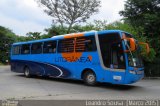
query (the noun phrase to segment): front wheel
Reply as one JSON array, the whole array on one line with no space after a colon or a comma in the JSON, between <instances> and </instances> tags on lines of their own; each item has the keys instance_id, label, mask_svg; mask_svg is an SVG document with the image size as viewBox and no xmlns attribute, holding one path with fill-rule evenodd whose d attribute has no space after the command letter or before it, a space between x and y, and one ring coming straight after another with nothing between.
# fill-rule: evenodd
<instances>
[{"instance_id":1,"label":"front wheel","mask_svg":"<svg viewBox=\"0 0 160 106\"><path fill-rule=\"evenodd\" d=\"M91 71L87 71L84 75L83 79L86 84L90 86L96 85L96 75Z\"/></svg>"},{"instance_id":2,"label":"front wheel","mask_svg":"<svg viewBox=\"0 0 160 106\"><path fill-rule=\"evenodd\" d=\"M28 67L25 67L24 70L24 74L27 78L31 77L30 70Z\"/></svg>"}]
</instances>

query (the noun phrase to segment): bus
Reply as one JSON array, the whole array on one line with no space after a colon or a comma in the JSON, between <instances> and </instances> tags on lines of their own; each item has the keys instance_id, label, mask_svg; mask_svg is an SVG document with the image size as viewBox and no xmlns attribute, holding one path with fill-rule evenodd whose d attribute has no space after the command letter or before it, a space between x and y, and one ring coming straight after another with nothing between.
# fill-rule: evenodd
<instances>
[{"instance_id":1,"label":"bus","mask_svg":"<svg viewBox=\"0 0 160 106\"><path fill-rule=\"evenodd\" d=\"M144 69L143 62L140 55L142 51L141 47L142 43L146 49L145 51L149 52L149 47L147 43L138 42L132 35L124 31L118 30L104 30L102 31L94 31L78 33L74 33L70 34L55 36L51 38L24 42L20 42L12 44L11 51L11 71L20 73L24 73L25 77L30 77L34 75L41 76L47 76L55 78L73 79L78 80L82 80L88 85L94 85L98 82L102 83L123 84L131 84L136 82L140 80L144 77Z\"/></svg>"}]
</instances>

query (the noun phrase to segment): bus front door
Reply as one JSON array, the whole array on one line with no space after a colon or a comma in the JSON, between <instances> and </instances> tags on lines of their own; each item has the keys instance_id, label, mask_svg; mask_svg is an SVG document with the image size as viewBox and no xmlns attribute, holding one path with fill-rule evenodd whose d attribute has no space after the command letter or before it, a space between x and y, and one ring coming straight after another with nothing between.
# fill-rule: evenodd
<instances>
[{"instance_id":1,"label":"bus front door","mask_svg":"<svg viewBox=\"0 0 160 106\"><path fill-rule=\"evenodd\" d=\"M126 69L125 58L124 53L122 48L122 44L120 43L115 43L111 45L111 51L110 49L111 53L111 63L110 61L111 65L110 63L111 73L111 77L113 78L111 78L113 83L123 83L124 81Z\"/></svg>"}]
</instances>

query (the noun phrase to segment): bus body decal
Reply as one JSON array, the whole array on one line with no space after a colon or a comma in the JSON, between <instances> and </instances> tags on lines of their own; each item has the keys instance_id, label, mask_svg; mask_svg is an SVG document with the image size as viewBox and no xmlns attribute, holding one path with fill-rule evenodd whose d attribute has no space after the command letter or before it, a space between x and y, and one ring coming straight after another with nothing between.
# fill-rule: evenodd
<instances>
[{"instance_id":1,"label":"bus body decal","mask_svg":"<svg viewBox=\"0 0 160 106\"><path fill-rule=\"evenodd\" d=\"M30 69L33 75L34 74L38 74L36 73L42 74L43 72L43 75L47 75L59 78L68 78L70 75L71 74L70 71L62 67L56 65L43 62L44 63L40 62L32 61L16 60L12 60L12 64L16 65L20 68L18 69L14 69L11 71L19 72L21 72L17 70L23 70L25 66L28 66ZM22 71L21 71L22 73L24 72Z\"/></svg>"},{"instance_id":2,"label":"bus body decal","mask_svg":"<svg viewBox=\"0 0 160 106\"><path fill-rule=\"evenodd\" d=\"M74 52L70 53L71 52L67 53L62 53L62 57L68 62L74 62L78 60L82 55L82 52L75 52L75 44L76 46L75 42L76 42L74 38L74 45L73 43L74 48ZM67 39L79 37L83 37L85 35L83 33L80 33L76 34L69 34L65 36L64 35L64 39ZM68 59L68 58L72 58L73 59Z\"/></svg>"},{"instance_id":3,"label":"bus body decal","mask_svg":"<svg viewBox=\"0 0 160 106\"><path fill-rule=\"evenodd\" d=\"M57 76L55 77L61 77L63 75L63 71L59 68L53 65L52 65L45 63L43 64L45 64L55 68L58 70L59 70L60 74Z\"/></svg>"}]
</instances>

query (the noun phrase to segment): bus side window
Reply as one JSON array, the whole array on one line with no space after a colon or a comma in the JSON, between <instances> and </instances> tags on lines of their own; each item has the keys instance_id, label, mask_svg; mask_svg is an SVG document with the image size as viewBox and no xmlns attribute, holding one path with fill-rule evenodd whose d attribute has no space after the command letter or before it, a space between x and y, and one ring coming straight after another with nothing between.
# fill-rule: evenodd
<instances>
[{"instance_id":1,"label":"bus side window","mask_svg":"<svg viewBox=\"0 0 160 106\"><path fill-rule=\"evenodd\" d=\"M84 51L95 51L95 46L94 45L95 43L93 37L88 37L85 42L86 50Z\"/></svg>"},{"instance_id":2,"label":"bus side window","mask_svg":"<svg viewBox=\"0 0 160 106\"><path fill-rule=\"evenodd\" d=\"M24 44L23 46L22 44L21 54L30 54L30 44Z\"/></svg>"},{"instance_id":3,"label":"bus side window","mask_svg":"<svg viewBox=\"0 0 160 106\"><path fill-rule=\"evenodd\" d=\"M96 47L95 38L93 37L80 37L76 39L76 52L84 52L87 51L85 52L92 51L96 51Z\"/></svg>"},{"instance_id":4,"label":"bus side window","mask_svg":"<svg viewBox=\"0 0 160 106\"><path fill-rule=\"evenodd\" d=\"M41 54L42 52L42 43L33 43L31 49L31 53L34 54Z\"/></svg>"},{"instance_id":5,"label":"bus side window","mask_svg":"<svg viewBox=\"0 0 160 106\"><path fill-rule=\"evenodd\" d=\"M61 53L69 53L74 52L74 40L75 42L74 38L71 38L67 39L59 40L58 45L58 52Z\"/></svg>"},{"instance_id":6,"label":"bus side window","mask_svg":"<svg viewBox=\"0 0 160 106\"><path fill-rule=\"evenodd\" d=\"M13 46L12 53L14 55L19 55L20 54L21 46L19 45L17 46Z\"/></svg>"},{"instance_id":7,"label":"bus side window","mask_svg":"<svg viewBox=\"0 0 160 106\"><path fill-rule=\"evenodd\" d=\"M55 41L46 41L48 42L44 42L43 51L43 53L55 53L56 51L56 46L57 42Z\"/></svg>"}]
</instances>

